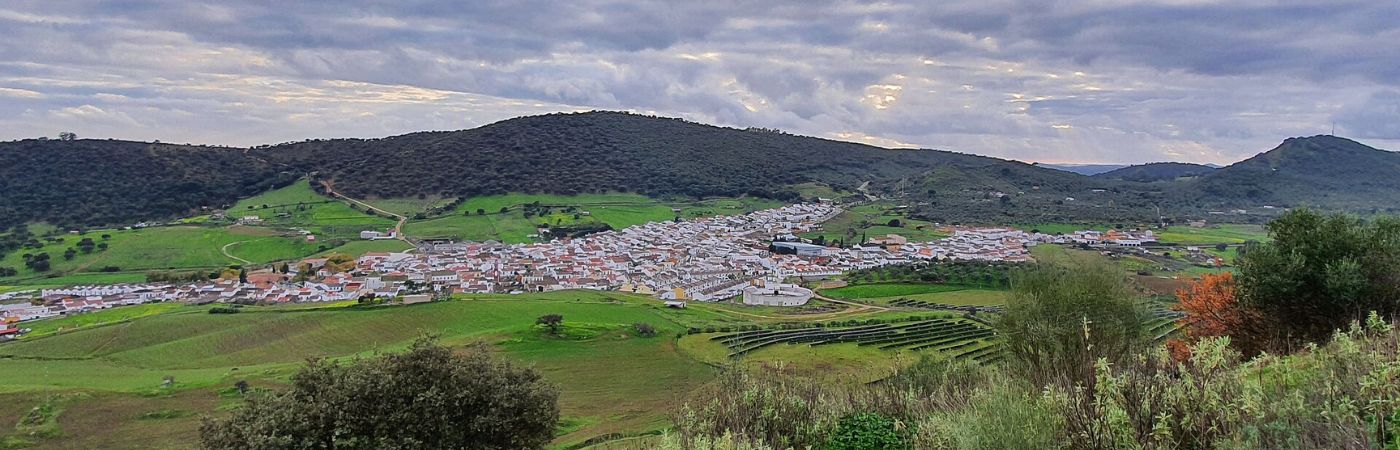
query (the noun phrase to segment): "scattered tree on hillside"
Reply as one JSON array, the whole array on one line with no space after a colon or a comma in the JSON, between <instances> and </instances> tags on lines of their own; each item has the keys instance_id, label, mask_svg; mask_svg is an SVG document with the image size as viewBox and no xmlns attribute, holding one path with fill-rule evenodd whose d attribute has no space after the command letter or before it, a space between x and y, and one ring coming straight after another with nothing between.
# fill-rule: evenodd
<instances>
[{"instance_id":1,"label":"scattered tree on hillside","mask_svg":"<svg viewBox=\"0 0 1400 450\"><path fill-rule=\"evenodd\" d=\"M246 401L225 420L206 419L200 429L201 442L204 449L281 449L286 448L359 449L542 449L554 436L559 417L557 389L545 383L538 372L496 359L486 349L474 348L461 354L425 338L414 343L408 351L345 364L320 359L309 363L291 378L291 385L284 391L254 391L247 394Z\"/></svg>"},{"instance_id":2,"label":"scattered tree on hillside","mask_svg":"<svg viewBox=\"0 0 1400 450\"><path fill-rule=\"evenodd\" d=\"M548 314L538 317L535 325L542 325L546 327L550 330L550 334L554 335L558 334L563 321L563 316L558 314Z\"/></svg>"},{"instance_id":3,"label":"scattered tree on hillside","mask_svg":"<svg viewBox=\"0 0 1400 450\"><path fill-rule=\"evenodd\" d=\"M633 324L633 328L637 335L641 337L655 337L657 333L656 329L652 325L645 323L639 322Z\"/></svg>"},{"instance_id":4,"label":"scattered tree on hillside","mask_svg":"<svg viewBox=\"0 0 1400 450\"><path fill-rule=\"evenodd\" d=\"M73 141L77 139L77 135L72 132L65 131L58 133L58 137L60 141Z\"/></svg>"}]
</instances>

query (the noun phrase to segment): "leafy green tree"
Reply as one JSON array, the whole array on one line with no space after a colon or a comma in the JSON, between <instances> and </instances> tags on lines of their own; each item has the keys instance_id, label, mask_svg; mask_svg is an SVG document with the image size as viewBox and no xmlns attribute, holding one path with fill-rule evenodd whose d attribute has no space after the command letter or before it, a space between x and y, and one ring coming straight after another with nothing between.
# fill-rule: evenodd
<instances>
[{"instance_id":1,"label":"leafy green tree","mask_svg":"<svg viewBox=\"0 0 1400 450\"><path fill-rule=\"evenodd\" d=\"M1236 260L1239 269L1238 288L1242 304L1260 313L1268 334L1278 344L1295 343L1299 340L1320 342L1352 321L1362 321L1371 310L1385 317L1393 317L1400 312L1400 218L1384 217L1368 222L1343 214L1325 215L1305 208L1289 212L1267 225L1272 241L1251 246Z\"/></svg>"},{"instance_id":2,"label":"leafy green tree","mask_svg":"<svg viewBox=\"0 0 1400 450\"><path fill-rule=\"evenodd\" d=\"M547 314L537 318L536 325L541 325L547 327L550 331L551 334L556 335L558 334L563 322L563 316L558 314Z\"/></svg>"},{"instance_id":3,"label":"leafy green tree","mask_svg":"<svg viewBox=\"0 0 1400 450\"><path fill-rule=\"evenodd\" d=\"M419 339L406 353L385 355L344 365L322 360L312 361L291 378L291 386L284 391L252 391L227 420L206 419L200 430L202 447L209 450L234 449L542 449L553 437L559 418L556 389L544 382L538 372L495 359L485 349L475 348L462 355L429 339Z\"/></svg>"},{"instance_id":4,"label":"leafy green tree","mask_svg":"<svg viewBox=\"0 0 1400 450\"><path fill-rule=\"evenodd\" d=\"M1150 317L1120 268L1100 258L1076 255L1043 260L1037 264L1012 272L1011 291L1003 314L995 324L1014 363L1030 377L1042 382L1091 379L1094 363L1100 358L1115 360L1129 355L1144 344L1147 337L1143 327Z\"/></svg>"}]
</instances>

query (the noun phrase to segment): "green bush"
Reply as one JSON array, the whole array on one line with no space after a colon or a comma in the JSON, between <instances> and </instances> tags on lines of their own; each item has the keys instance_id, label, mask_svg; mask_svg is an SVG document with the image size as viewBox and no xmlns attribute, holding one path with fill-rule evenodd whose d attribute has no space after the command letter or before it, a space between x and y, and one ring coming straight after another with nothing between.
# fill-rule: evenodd
<instances>
[{"instance_id":1,"label":"green bush","mask_svg":"<svg viewBox=\"0 0 1400 450\"><path fill-rule=\"evenodd\" d=\"M893 450L910 448L901 436L901 425L895 421L881 415L873 413L859 413L842 418L826 446L827 450Z\"/></svg>"}]
</instances>

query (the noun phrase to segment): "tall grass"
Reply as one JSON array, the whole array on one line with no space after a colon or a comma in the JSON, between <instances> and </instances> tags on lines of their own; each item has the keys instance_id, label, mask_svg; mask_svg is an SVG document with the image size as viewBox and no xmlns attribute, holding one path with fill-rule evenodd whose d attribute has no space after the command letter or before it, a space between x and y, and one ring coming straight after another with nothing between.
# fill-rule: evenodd
<instances>
[{"instance_id":1,"label":"tall grass","mask_svg":"<svg viewBox=\"0 0 1400 450\"><path fill-rule=\"evenodd\" d=\"M752 372L731 369L717 384L699 394L676 413L674 429L662 437L659 448L740 450L826 448L843 418L868 412L894 420L907 448L936 449L1076 448L1080 449L1400 449L1400 335L1391 324L1376 318L1335 334L1330 343L1284 357L1263 356L1247 361L1229 347L1227 338L1207 339L1192 347L1189 359L1174 361L1164 348L1154 348L1111 363L1102 357L1088 374L1035 383L1014 368L929 359L874 384L825 384L781 375L781 371Z\"/></svg>"}]
</instances>

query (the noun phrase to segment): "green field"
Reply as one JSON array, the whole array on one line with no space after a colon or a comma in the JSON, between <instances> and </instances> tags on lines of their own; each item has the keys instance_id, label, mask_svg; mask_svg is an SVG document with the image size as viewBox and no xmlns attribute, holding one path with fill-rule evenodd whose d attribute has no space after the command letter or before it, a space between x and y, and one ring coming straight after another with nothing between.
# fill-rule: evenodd
<instances>
[{"instance_id":1,"label":"green field","mask_svg":"<svg viewBox=\"0 0 1400 450\"><path fill-rule=\"evenodd\" d=\"M38 448L193 448L200 414L219 414L238 401L227 394L234 381L245 380L261 388L281 385L307 357L349 358L399 350L423 334L437 334L446 345L486 344L503 356L534 367L560 387L565 426L557 444L567 446L602 435L642 433L667 426L674 404L714 377L713 364L729 364L713 355L715 348L694 344L693 336L677 339L689 328L724 327L795 322L908 318L911 312L873 309L810 316L699 304L683 310L664 308L652 298L611 292L563 291L520 296L474 295L425 305L360 308L350 304L244 307L239 314L207 314L207 308L173 304L151 304L26 323L35 332L15 343L0 345L0 405L22 404L12 414L20 414L50 394L81 392L87 397L69 401L58 421L61 436L42 440ZM875 380L917 357L865 347L839 345L826 347L777 347L753 354L746 363L784 366L786 370L839 375L848 380ZM558 313L565 317L564 337L550 337L533 325L536 316ZM171 409L189 412L153 425L138 418L146 413ZM658 338L639 338L629 328L640 321L658 328ZM173 390L159 388L167 375L177 380ZM19 419L0 407L0 420ZM917 312L920 318L940 317L935 313Z\"/></svg>"},{"instance_id":2,"label":"green field","mask_svg":"<svg viewBox=\"0 0 1400 450\"><path fill-rule=\"evenodd\" d=\"M200 308L168 304L144 305L31 323L36 335L0 348L0 356L7 357L0 379L0 400L28 397L31 393L80 390L137 399L158 388L164 376L175 376L178 391L214 392L244 378L256 385L280 384L305 358L365 356L377 351L396 351L424 333L439 334L448 345L486 342L508 357L536 367L561 388L564 415L578 427L559 441L572 444L601 434L644 431L664 426L671 401L713 376L711 367L678 353L674 338L691 318L703 323L716 317L703 310L666 310L648 298L596 292L558 292L528 297L489 296L406 307L301 309L247 308L239 315L210 315ZM564 314L566 326L587 331L581 338L551 338L533 327L534 318L548 313ZM636 338L627 327L638 322L653 324L660 332L657 338ZM114 428L128 427L138 411L110 412ZM198 423L196 419L151 432L181 434ZM78 401L68 411L83 411L87 405ZM55 447L73 443L59 440Z\"/></svg>"},{"instance_id":3,"label":"green field","mask_svg":"<svg viewBox=\"0 0 1400 450\"><path fill-rule=\"evenodd\" d=\"M308 182L301 180L288 186L263 193L240 201L225 212L230 219L237 219L247 216L256 216L262 219L261 226L283 228L295 228L307 230L321 238L357 239L360 231L369 230L386 231L394 226L395 220L385 217L368 214L345 203L318 194L312 191Z\"/></svg>"},{"instance_id":4,"label":"green field","mask_svg":"<svg viewBox=\"0 0 1400 450\"><path fill-rule=\"evenodd\" d=\"M964 290L965 287L952 285L921 283L874 283L870 284L859 284L838 288L821 290L822 294L832 297L846 299L875 298L882 297L905 296L916 294L937 293Z\"/></svg>"},{"instance_id":5,"label":"green field","mask_svg":"<svg viewBox=\"0 0 1400 450\"><path fill-rule=\"evenodd\" d=\"M1261 225L1237 224L1221 224L1200 228L1195 228L1187 226L1172 226L1158 234L1158 238L1161 242L1187 245L1228 244L1239 244L1248 241L1265 241L1269 238L1267 232Z\"/></svg>"},{"instance_id":6,"label":"green field","mask_svg":"<svg viewBox=\"0 0 1400 450\"><path fill-rule=\"evenodd\" d=\"M736 199L732 198L686 201L666 201L635 194L612 193L569 196L541 194L510 194L469 198L454 211L443 216L407 222L404 229L406 235L417 238L450 238L478 241L494 240L509 243L524 243L538 241L533 236L541 226L571 226L597 224L606 224L616 229L653 222L669 221L677 217L694 218L718 215L731 215L780 206L777 201L749 198ZM526 217L522 205L534 203L549 207L550 213Z\"/></svg>"},{"instance_id":7,"label":"green field","mask_svg":"<svg viewBox=\"0 0 1400 450\"><path fill-rule=\"evenodd\" d=\"M214 268L240 263L220 252L227 245L230 254L257 263L303 257L319 251L318 244L306 242L300 235L284 235L270 229L247 227L221 227L173 226L128 230L103 230L55 236L62 242L46 242L41 249L24 249L5 256L0 265L16 268L21 273L13 278L15 284L76 284L116 280L127 281L132 276L100 272L104 267L115 267L120 272L143 272L148 270ZM23 253L37 254L46 252L50 255L51 269L43 274L24 267ZM63 257L65 250L76 245L82 238L91 238L94 242L108 244L107 250L94 249L91 253L78 252L70 261ZM47 278L51 275L64 278Z\"/></svg>"},{"instance_id":8,"label":"green field","mask_svg":"<svg viewBox=\"0 0 1400 450\"><path fill-rule=\"evenodd\" d=\"M897 207L884 204L865 204L848 209L822 225L820 232L804 233L801 237L811 239L822 237L828 242L839 239L855 244L863 237L872 238L893 234L906 237L912 242L925 242L943 238L949 236L937 230L937 226L930 222L910 219L902 215ZM888 226L891 220L899 220L901 227Z\"/></svg>"},{"instance_id":9,"label":"green field","mask_svg":"<svg viewBox=\"0 0 1400 450\"><path fill-rule=\"evenodd\" d=\"M304 180L239 202L227 211L229 221L246 216L260 216L263 221L255 226L231 225L202 216L201 225L164 226L129 230L89 230L79 234L64 234L44 225L31 225L31 230L40 232L42 248L14 251L0 259L0 266L18 269L18 275L0 280L0 285L59 286L82 284L139 282L145 280L145 272L155 270L211 269L246 262L261 264L294 259L335 251L356 255L371 251L401 251L409 247L402 241L360 241L358 233L364 229L387 230L393 228L394 220L367 214L348 205L316 194ZM36 272L25 267L23 254L50 254L51 269L45 272ZM85 238L108 247L84 253L76 245ZM309 231L317 236L316 242L308 241L297 229ZM78 250L70 260L62 256L69 247Z\"/></svg>"}]
</instances>

